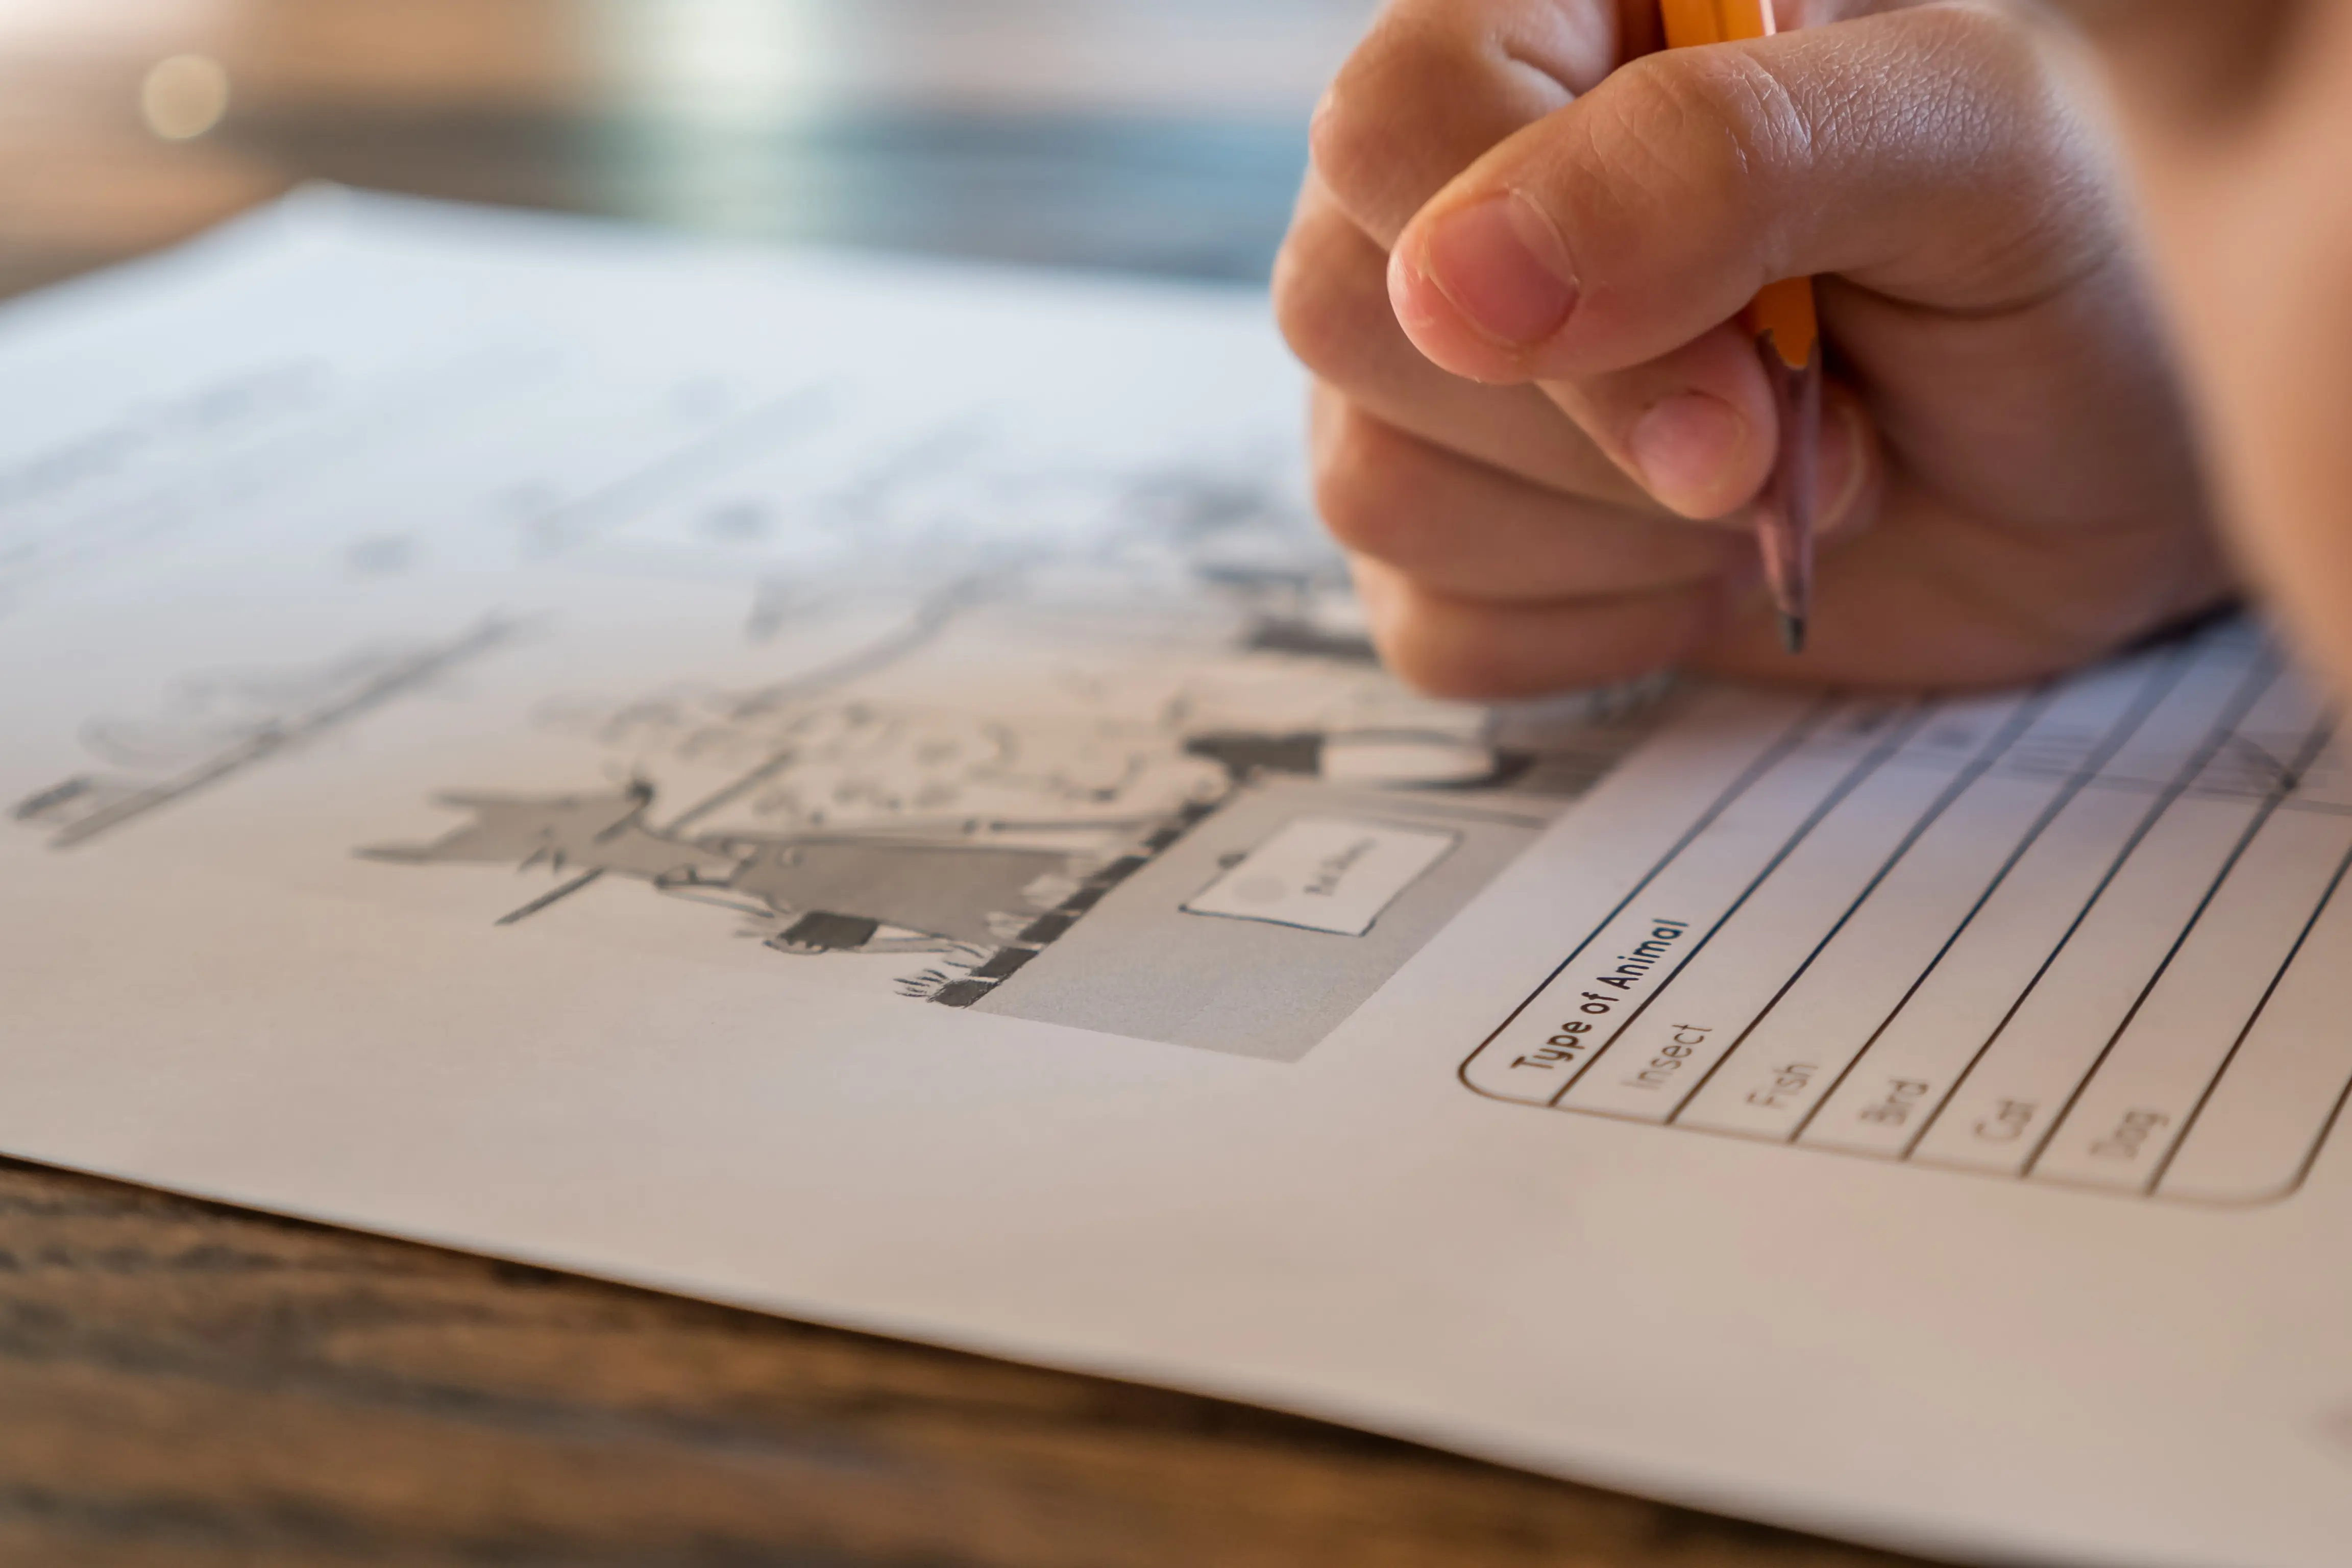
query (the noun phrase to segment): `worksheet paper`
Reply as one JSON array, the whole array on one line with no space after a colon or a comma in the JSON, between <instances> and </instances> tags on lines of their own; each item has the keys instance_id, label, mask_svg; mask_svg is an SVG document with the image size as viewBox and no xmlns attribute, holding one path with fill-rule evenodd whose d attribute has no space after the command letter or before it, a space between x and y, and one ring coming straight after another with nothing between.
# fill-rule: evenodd
<instances>
[{"instance_id":1,"label":"worksheet paper","mask_svg":"<svg viewBox=\"0 0 2352 1568\"><path fill-rule=\"evenodd\" d=\"M170 256L9 307L0 338L0 1149L66 1166L844 1324L1245 1398L1660 1497L1959 1557L2207 1568L2333 1568L2352 1558L2352 1148L2337 1125L2352 1079L2352 781L2328 711L2257 627L2232 623L2040 689L1939 701L1679 687L1486 711L1419 700L1384 679L1303 495L1299 384L1255 295L843 257L781 256L320 191Z\"/></svg>"}]
</instances>

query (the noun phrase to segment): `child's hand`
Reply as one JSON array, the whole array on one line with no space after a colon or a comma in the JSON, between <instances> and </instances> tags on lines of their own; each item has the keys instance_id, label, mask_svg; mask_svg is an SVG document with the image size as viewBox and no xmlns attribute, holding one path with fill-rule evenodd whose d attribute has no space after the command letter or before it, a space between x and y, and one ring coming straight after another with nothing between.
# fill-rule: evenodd
<instances>
[{"instance_id":1,"label":"child's hand","mask_svg":"<svg viewBox=\"0 0 2352 1568\"><path fill-rule=\"evenodd\" d=\"M2002 682L2064 668L2228 598L2232 586L2208 532L2200 477L2105 146L2056 77L2051 41L2012 12L1980 5L1811 6L1812 27L1755 44L1658 54L1654 0L1395 0L1318 114L1314 168L1276 274L1277 313L1317 377L1313 443L1322 510L1353 558L1379 641L1403 677L1442 695L1498 698L1611 680L1675 663L1723 672L1905 687ZM1766 280L1817 273L1833 377L1824 426L1823 536L1811 651L1784 656L1738 511L1765 482L1776 437L1754 347L1731 319Z\"/></svg>"},{"instance_id":2,"label":"child's hand","mask_svg":"<svg viewBox=\"0 0 2352 1568\"><path fill-rule=\"evenodd\" d=\"M2216 469L2252 566L2344 694L2352 694L2352 0L2072 0L2110 66L2156 244L2158 269L2209 421Z\"/></svg>"}]
</instances>

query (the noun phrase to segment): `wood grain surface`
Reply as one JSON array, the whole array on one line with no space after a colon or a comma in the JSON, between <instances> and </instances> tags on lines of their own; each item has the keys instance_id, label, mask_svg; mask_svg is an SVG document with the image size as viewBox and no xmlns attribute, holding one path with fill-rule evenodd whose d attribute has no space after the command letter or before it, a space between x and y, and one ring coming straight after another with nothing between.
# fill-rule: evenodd
<instances>
[{"instance_id":1,"label":"wood grain surface","mask_svg":"<svg viewBox=\"0 0 2352 1568\"><path fill-rule=\"evenodd\" d=\"M1328 1426L1205 1399L889 1342L203 1204L36 1167L0 1163L0 1563L31 1565L562 1564L1139 1568L1896 1568L1904 1560L1538 1479Z\"/></svg>"},{"instance_id":2,"label":"wood grain surface","mask_svg":"<svg viewBox=\"0 0 2352 1568\"><path fill-rule=\"evenodd\" d=\"M1288 1568L1900 1568L1898 1559L1538 1479L1330 1426L1209 1400L924 1349L233 1210L27 1165L0 1163L0 1564L278 1568L390 1564ZM166 244L310 176L723 228L1231 275L1260 269L1284 224L1307 106L1364 0L839 0L834 54L814 58L780 41L749 80L698 81L761 63L754 44L652 64L665 16L825 19L821 0L21 0L0 8L0 291L17 290ZM228 119L204 138L166 143L139 120L140 84L156 59L197 50L226 62L236 91ZM1008 197L987 223L934 194L997 176ZM1246 57L1244 87L1202 63Z\"/></svg>"}]
</instances>

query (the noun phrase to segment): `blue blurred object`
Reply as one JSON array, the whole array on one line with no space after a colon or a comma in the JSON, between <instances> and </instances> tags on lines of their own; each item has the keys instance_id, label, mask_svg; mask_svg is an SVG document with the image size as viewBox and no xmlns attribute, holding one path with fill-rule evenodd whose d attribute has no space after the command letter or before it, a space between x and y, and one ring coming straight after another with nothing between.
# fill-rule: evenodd
<instances>
[{"instance_id":1,"label":"blue blurred object","mask_svg":"<svg viewBox=\"0 0 2352 1568\"><path fill-rule=\"evenodd\" d=\"M1085 110L870 109L855 106L794 125L711 126L651 119L600 121L590 128L594 207L614 214L722 234L876 246L993 259L1110 268L1211 279L1264 280L1284 230L1306 163L1306 117L1122 116Z\"/></svg>"}]
</instances>

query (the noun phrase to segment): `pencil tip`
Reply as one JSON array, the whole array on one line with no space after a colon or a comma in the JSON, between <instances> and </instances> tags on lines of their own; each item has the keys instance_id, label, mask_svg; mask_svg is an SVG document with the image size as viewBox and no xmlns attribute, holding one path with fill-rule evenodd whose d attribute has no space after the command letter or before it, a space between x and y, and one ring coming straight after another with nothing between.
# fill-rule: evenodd
<instances>
[{"instance_id":1,"label":"pencil tip","mask_svg":"<svg viewBox=\"0 0 2352 1568\"><path fill-rule=\"evenodd\" d=\"M1780 627L1783 646L1790 655L1801 654L1805 650L1809 623L1803 616L1784 612L1780 617Z\"/></svg>"}]
</instances>

